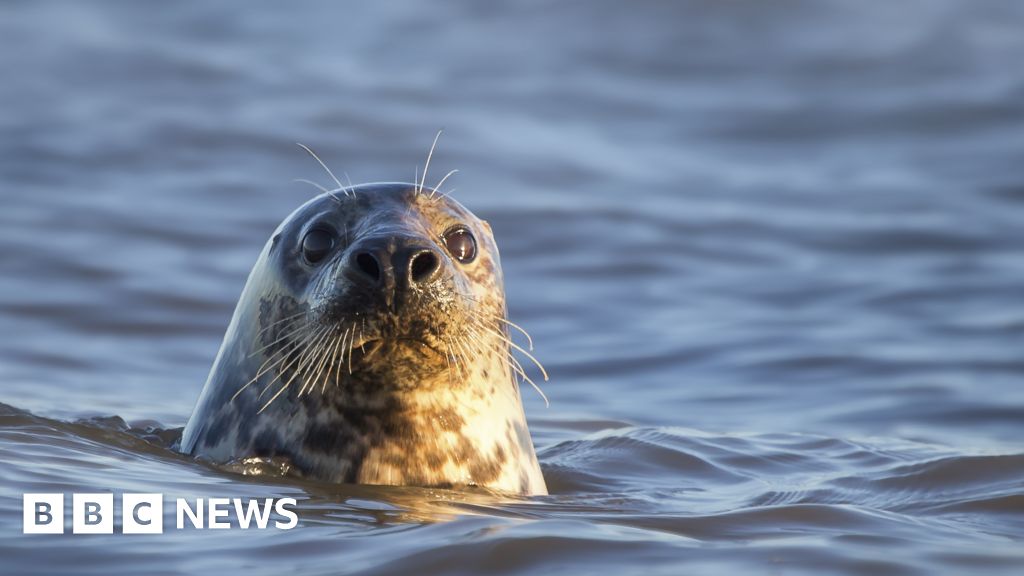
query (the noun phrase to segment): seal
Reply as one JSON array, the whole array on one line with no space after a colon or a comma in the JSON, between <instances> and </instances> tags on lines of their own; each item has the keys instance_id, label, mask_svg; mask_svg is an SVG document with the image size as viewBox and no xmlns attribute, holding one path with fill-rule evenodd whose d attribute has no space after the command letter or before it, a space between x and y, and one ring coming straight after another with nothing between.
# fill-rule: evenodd
<instances>
[{"instance_id":1,"label":"seal","mask_svg":"<svg viewBox=\"0 0 1024 576\"><path fill-rule=\"evenodd\" d=\"M509 335L519 327L508 321L499 254L489 225L451 198L419 183L369 183L326 192L305 203L283 221L264 247L248 279L206 383L183 434L179 450L219 463L251 457L283 458L303 476L331 482L439 487L478 486L509 493L547 494L525 418L519 390L520 379L531 382L513 350L537 361Z\"/></svg>"}]
</instances>

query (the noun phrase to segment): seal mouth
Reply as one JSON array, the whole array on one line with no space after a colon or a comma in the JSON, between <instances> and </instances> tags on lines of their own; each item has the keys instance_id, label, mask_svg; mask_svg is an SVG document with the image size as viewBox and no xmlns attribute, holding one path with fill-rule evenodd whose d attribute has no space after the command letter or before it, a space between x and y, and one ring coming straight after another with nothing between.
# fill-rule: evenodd
<instances>
[{"instance_id":1,"label":"seal mouth","mask_svg":"<svg viewBox=\"0 0 1024 576\"><path fill-rule=\"evenodd\" d=\"M383 347L383 341L378 338L367 338L357 344L353 345L353 349L359 349L362 353L362 360L371 360Z\"/></svg>"},{"instance_id":2,"label":"seal mouth","mask_svg":"<svg viewBox=\"0 0 1024 576\"><path fill-rule=\"evenodd\" d=\"M347 347L351 348L356 358L365 362L389 362L416 356L446 358L446 353L436 345L437 336L428 328L421 326L410 326L400 318L388 314L374 319L369 317Z\"/></svg>"},{"instance_id":3,"label":"seal mouth","mask_svg":"<svg viewBox=\"0 0 1024 576\"><path fill-rule=\"evenodd\" d=\"M422 339L402 336L404 337L368 337L354 344L352 348L361 352L361 361L371 361L378 357L394 353L399 350L415 350L422 354L444 357L444 354Z\"/></svg>"}]
</instances>

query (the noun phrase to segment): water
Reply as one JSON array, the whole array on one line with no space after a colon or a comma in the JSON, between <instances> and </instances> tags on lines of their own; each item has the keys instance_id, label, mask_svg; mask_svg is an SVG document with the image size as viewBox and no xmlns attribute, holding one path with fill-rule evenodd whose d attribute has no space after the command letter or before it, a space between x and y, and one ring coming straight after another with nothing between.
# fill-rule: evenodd
<instances>
[{"instance_id":1,"label":"water","mask_svg":"<svg viewBox=\"0 0 1024 576\"><path fill-rule=\"evenodd\" d=\"M181 2L169 5L10 2L0 7L0 207L0 550L4 573L311 573L684 573L872 574L1019 573L1024 562L1024 299L1024 8L1013 2L695 2L475 3L363 5ZM166 447L191 412L250 266L275 225L313 192L292 178L325 178L294 143L305 142L354 181L411 179L438 128L445 128L431 172L459 169L454 196L492 224L502 250L512 319L530 329L549 372L550 408L525 389L526 407L551 496L507 499L462 491L324 485L271 476L240 476L177 455ZM21 535L23 492L159 492L171 497L295 497L302 524L291 531L170 531L154 537Z\"/></svg>"}]
</instances>

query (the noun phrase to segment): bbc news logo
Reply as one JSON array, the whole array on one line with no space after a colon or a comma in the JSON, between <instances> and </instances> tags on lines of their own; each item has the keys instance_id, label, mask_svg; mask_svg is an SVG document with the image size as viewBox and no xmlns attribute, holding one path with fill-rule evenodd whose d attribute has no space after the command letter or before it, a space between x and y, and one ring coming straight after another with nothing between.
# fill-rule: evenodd
<instances>
[{"instance_id":1,"label":"bbc news logo","mask_svg":"<svg viewBox=\"0 0 1024 576\"><path fill-rule=\"evenodd\" d=\"M297 527L298 517L294 510L297 501L292 498L273 499L199 498L192 501L178 497L174 502L177 529L193 528L200 529L265 529L272 527L285 530ZM114 493L81 494L76 492L71 499L71 528L73 534L113 534L115 516ZM121 534L160 534L164 532L164 498L162 494L143 494L123 493L120 499ZM23 534L63 534L65 530L65 495L61 493L37 494L23 494Z\"/></svg>"}]
</instances>

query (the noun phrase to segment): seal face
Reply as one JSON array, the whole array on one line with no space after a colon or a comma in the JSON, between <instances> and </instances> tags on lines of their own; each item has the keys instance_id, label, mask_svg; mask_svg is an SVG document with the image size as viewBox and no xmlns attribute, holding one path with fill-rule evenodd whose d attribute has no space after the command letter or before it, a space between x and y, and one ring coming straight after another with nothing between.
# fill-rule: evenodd
<instances>
[{"instance_id":1,"label":"seal face","mask_svg":"<svg viewBox=\"0 0 1024 576\"><path fill-rule=\"evenodd\" d=\"M250 275L205 386L182 437L181 451L222 462L253 456L285 457L306 476L328 481L373 484L435 486L476 485L509 492L540 494L547 493L524 416L516 374L526 375L513 356L498 251L488 225L452 199L411 184L385 183L352 187L343 195L329 192L312 199L286 218L265 246Z\"/></svg>"}]
</instances>

